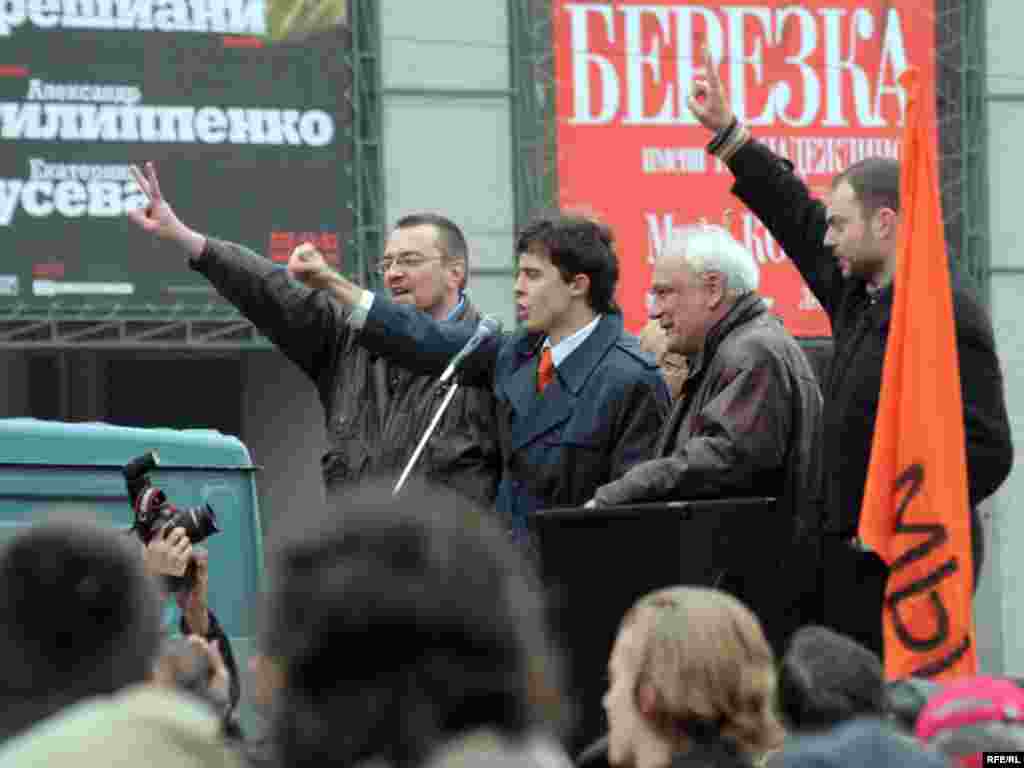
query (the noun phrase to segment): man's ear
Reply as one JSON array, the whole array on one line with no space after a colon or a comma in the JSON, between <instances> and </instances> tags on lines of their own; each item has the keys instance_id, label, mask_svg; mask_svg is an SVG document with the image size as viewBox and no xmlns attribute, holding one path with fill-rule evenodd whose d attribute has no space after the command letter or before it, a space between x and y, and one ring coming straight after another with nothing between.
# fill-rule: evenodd
<instances>
[{"instance_id":1,"label":"man's ear","mask_svg":"<svg viewBox=\"0 0 1024 768\"><path fill-rule=\"evenodd\" d=\"M897 232L898 218L898 214L890 208L881 208L874 215L872 224L874 231L875 238L879 240L891 239L895 239Z\"/></svg>"},{"instance_id":2,"label":"man's ear","mask_svg":"<svg viewBox=\"0 0 1024 768\"><path fill-rule=\"evenodd\" d=\"M708 290L709 298L708 302L711 309L715 309L721 304L725 297L727 285L727 281L724 275L719 272L709 271L702 276L705 286Z\"/></svg>"},{"instance_id":3,"label":"man's ear","mask_svg":"<svg viewBox=\"0 0 1024 768\"><path fill-rule=\"evenodd\" d=\"M465 285L466 266L465 262L459 259L457 259L452 261L447 265L460 289Z\"/></svg>"},{"instance_id":4,"label":"man's ear","mask_svg":"<svg viewBox=\"0 0 1024 768\"><path fill-rule=\"evenodd\" d=\"M569 283L570 291L573 296L587 297L590 287L590 276L583 273L577 273Z\"/></svg>"}]
</instances>

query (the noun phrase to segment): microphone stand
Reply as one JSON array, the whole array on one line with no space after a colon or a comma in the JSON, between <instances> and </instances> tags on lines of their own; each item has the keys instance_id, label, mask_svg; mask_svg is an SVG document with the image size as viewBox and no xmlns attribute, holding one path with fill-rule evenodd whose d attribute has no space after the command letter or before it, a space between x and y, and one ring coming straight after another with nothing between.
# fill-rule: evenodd
<instances>
[{"instance_id":1,"label":"microphone stand","mask_svg":"<svg viewBox=\"0 0 1024 768\"><path fill-rule=\"evenodd\" d=\"M393 497L398 495L408 478L413 468L417 462L429 439L435 430L459 387L459 382L457 378L448 386L447 392L428 427L419 442L413 454L407 464L393 491Z\"/></svg>"}]
</instances>

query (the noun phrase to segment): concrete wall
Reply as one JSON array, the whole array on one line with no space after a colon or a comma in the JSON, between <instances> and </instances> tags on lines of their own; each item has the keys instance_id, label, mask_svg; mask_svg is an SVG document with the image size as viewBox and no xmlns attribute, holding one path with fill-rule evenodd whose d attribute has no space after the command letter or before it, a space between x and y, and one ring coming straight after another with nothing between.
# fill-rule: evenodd
<instances>
[{"instance_id":1,"label":"concrete wall","mask_svg":"<svg viewBox=\"0 0 1024 768\"><path fill-rule=\"evenodd\" d=\"M1019 193L1024 171L1024 57L1018 33L1024 21L1024 5L1017 0L989 0L986 7L987 31L988 186L991 247L991 311L1006 382L1008 406L1017 454L1016 467L1004 486L988 504L988 557L977 600L978 632L984 667L993 673L1024 676L1024 570L1020 566L1020 547L1024 545L1024 515L1020 514L1024 496L1024 472L1019 470L1024 450L1024 335L1020 331L1020 296L1024 288L1024 233L1021 228Z\"/></svg>"},{"instance_id":2,"label":"concrete wall","mask_svg":"<svg viewBox=\"0 0 1024 768\"><path fill-rule=\"evenodd\" d=\"M434 211L452 218L465 232L471 250L470 296L482 311L500 317L508 328L513 326L514 316L510 274L514 265L513 238L515 226L512 163L508 0L476 0L459 4L458 13L438 13L435 5L404 0L379 0L382 43L384 189L388 224L411 212Z\"/></svg>"}]
</instances>

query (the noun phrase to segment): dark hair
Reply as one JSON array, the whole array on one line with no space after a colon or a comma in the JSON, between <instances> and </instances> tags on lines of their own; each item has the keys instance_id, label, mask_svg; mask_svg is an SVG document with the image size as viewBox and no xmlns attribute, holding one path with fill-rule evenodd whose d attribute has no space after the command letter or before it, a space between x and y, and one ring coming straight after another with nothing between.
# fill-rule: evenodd
<instances>
[{"instance_id":1,"label":"dark hair","mask_svg":"<svg viewBox=\"0 0 1024 768\"><path fill-rule=\"evenodd\" d=\"M861 715L881 715L885 705L885 685L882 664L874 653L851 638L821 626L805 626L793 635L781 664L779 678L779 707L789 726L795 730L810 730L826 728Z\"/></svg>"},{"instance_id":2,"label":"dark hair","mask_svg":"<svg viewBox=\"0 0 1024 768\"><path fill-rule=\"evenodd\" d=\"M57 522L35 526L16 535L0 552L0 656L4 661L4 673L0 678L1 730L5 738L85 697L107 694L150 678L160 643L159 595L144 571L135 539L84 523Z\"/></svg>"},{"instance_id":3,"label":"dark hair","mask_svg":"<svg viewBox=\"0 0 1024 768\"><path fill-rule=\"evenodd\" d=\"M613 233L607 226L584 216L556 213L535 219L518 234L516 245L517 253L542 251L559 271L563 279L568 283L576 274L586 274L590 279L588 303L596 313L618 312L614 297L619 275L619 265L615 250Z\"/></svg>"},{"instance_id":4,"label":"dark hair","mask_svg":"<svg viewBox=\"0 0 1024 768\"><path fill-rule=\"evenodd\" d=\"M414 765L455 734L486 726L516 737L538 722L553 723L562 710L558 665L546 632L539 590L531 571L502 528L453 493L417 481L397 500L384 485L363 486L343 498L328 520L308 527L283 543L273 559L274 585L267 604L265 650L284 667L286 684L279 696L276 729L284 763L295 766L350 765L375 757L396 768Z\"/></svg>"},{"instance_id":5,"label":"dark hair","mask_svg":"<svg viewBox=\"0 0 1024 768\"><path fill-rule=\"evenodd\" d=\"M835 189L840 183L845 182L851 186L866 218L882 208L888 208L898 213L899 209L900 171L898 162L892 159L875 157L865 159L851 165L833 179L831 188Z\"/></svg>"},{"instance_id":6,"label":"dark hair","mask_svg":"<svg viewBox=\"0 0 1024 768\"><path fill-rule=\"evenodd\" d=\"M395 226L395 230L423 226L431 226L435 229L439 245L447 261L457 261L463 263L463 278L460 289L465 290L469 277L469 251L466 239L460 228L451 220L439 214L426 212L422 212L405 216L399 219Z\"/></svg>"}]
</instances>

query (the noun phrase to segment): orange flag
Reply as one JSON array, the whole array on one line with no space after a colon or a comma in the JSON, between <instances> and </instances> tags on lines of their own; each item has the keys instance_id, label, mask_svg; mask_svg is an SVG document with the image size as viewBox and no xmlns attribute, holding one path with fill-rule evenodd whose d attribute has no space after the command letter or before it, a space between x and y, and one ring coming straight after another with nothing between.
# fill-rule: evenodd
<instances>
[{"instance_id":1,"label":"orange flag","mask_svg":"<svg viewBox=\"0 0 1024 768\"><path fill-rule=\"evenodd\" d=\"M859 537L888 563L891 570L882 611L885 671L889 680L914 676L948 679L977 673L976 645L972 613L972 564L963 416L952 297L939 190L934 122L921 97L931 91L922 87L913 68L899 78L909 97L902 149L897 263L894 279L894 301L870 463L859 527Z\"/></svg>"}]
</instances>

